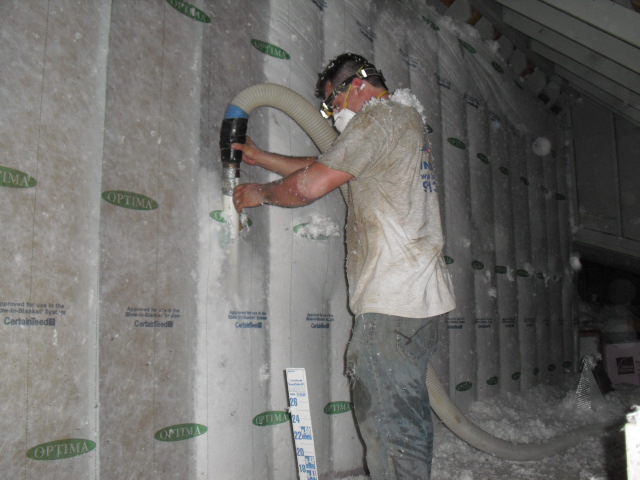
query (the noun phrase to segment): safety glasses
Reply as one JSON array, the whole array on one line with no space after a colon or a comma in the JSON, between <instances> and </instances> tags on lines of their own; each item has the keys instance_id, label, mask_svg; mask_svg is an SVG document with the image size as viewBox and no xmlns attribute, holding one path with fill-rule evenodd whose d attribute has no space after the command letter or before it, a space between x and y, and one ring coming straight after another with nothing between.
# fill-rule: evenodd
<instances>
[{"instance_id":1,"label":"safety glasses","mask_svg":"<svg viewBox=\"0 0 640 480\"><path fill-rule=\"evenodd\" d=\"M321 105L320 112L324 118L330 118L333 114L333 102L337 96L344 92L353 80L359 76L357 75L352 75L333 89L329 96L327 96Z\"/></svg>"},{"instance_id":2,"label":"safety glasses","mask_svg":"<svg viewBox=\"0 0 640 480\"><path fill-rule=\"evenodd\" d=\"M333 102L337 96L339 96L351 83L356 78L361 78L365 79L372 76L380 76L384 79L382 73L370 65L362 65L355 74L346 79L333 89L331 93L324 100L321 105L320 112L324 118L330 118L333 114Z\"/></svg>"}]
</instances>

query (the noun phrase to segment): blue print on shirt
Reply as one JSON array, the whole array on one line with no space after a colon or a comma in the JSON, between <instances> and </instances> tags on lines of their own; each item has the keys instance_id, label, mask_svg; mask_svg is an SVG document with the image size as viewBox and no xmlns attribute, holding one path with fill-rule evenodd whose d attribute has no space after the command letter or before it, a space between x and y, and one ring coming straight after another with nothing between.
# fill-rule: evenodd
<instances>
[{"instance_id":1,"label":"blue print on shirt","mask_svg":"<svg viewBox=\"0 0 640 480\"><path fill-rule=\"evenodd\" d=\"M421 160L420 173L422 184L423 190L427 193L437 193L438 180L432 163L427 160ZM421 149L422 152L430 152L426 144ZM421 158L431 158L428 156L424 156Z\"/></svg>"}]
</instances>

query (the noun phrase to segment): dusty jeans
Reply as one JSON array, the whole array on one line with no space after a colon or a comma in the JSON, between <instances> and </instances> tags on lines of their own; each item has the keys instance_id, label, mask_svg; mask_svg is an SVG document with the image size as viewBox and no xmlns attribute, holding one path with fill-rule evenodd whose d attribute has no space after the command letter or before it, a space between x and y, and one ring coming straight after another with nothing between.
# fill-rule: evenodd
<instances>
[{"instance_id":1,"label":"dusty jeans","mask_svg":"<svg viewBox=\"0 0 640 480\"><path fill-rule=\"evenodd\" d=\"M426 373L427 363L436 350L439 317L424 319L407 318L377 314L364 314L356 318L347 352L347 373L351 382L355 415L360 433L366 445L366 459L372 480L428 480L430 476L433 447L433 427L426 384Z\"/></svg>"}]
</instances>

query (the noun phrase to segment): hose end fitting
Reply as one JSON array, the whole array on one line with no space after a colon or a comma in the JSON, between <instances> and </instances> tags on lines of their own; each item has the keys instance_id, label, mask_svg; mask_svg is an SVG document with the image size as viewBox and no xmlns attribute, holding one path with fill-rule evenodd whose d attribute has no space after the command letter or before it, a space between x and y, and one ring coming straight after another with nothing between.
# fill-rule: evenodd
<instances>
[{"instance_id":1,"label":"hose end fitting","mask_svg":"<svg viewBox=\"0 0 640 480\"><path fill-rule=\"evenodd\" d=\"M234 164L237 169L242 159L242 152L231 148L231 143L246 143L246 135L249 115L241 109L231 104L228 107L221 125L219 147L224 169L228 168L226 164Z\"/></svg>"}]
</instances>

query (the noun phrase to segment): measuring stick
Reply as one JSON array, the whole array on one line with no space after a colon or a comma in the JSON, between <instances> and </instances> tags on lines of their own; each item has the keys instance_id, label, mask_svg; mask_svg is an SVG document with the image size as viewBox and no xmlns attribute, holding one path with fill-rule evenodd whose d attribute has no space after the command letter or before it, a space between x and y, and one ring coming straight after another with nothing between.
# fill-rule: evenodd
<instances>
[{"instance_id":1,"label":"measuring stick","mask_svg":"<svg viewBox=\"0 0 640 480\"><path fill-rule=\"evenodd\" d=\"M298 469L298 478L302 480L318 480L318 473L311 420L309 399L306 381L306 374L304 368L287 368L286 373L289 397L289 409L291 416L292 427L295 445L296 456Z\"/></svg>"},{"instance_id":2,"label":"measuring stick","mask_svg":"<svg viewBox=\"0 0 640 480\"><path fill-rule=\"evenodd\" d=\"M627 423L625 427L626 448L627 466L627 480L640 480L640 407L634 406L635 411L627 415Z\"/></svg>"}]
</instances>

